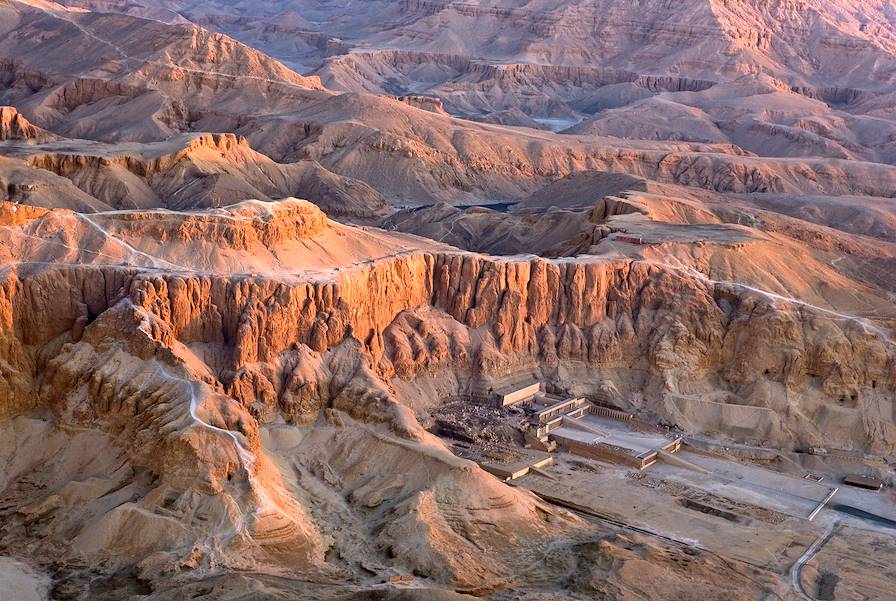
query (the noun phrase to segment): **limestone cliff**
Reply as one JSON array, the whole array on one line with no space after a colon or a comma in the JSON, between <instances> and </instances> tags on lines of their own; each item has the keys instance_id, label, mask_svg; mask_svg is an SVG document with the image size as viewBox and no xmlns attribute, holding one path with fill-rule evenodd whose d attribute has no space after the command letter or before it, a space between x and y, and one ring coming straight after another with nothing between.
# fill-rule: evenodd
<instances>
[{"instance_id":1,"label":"limestone cliff","mask_svg":"<svg viewBox=\"0 0 896 601\"><path fill-rule=\"evenodd\" d=\"M173 341L207 350L219 380L245 407L266 396L265 389L279 399L285 396L282 378L265 377L253 365L276 364L297 345L325 353L349 337L357 338L383 375L410 376L461 361L476 373L495 373L524 358L550 367L569 361L645 373L645 385L665 394L675 395L714 386L740 395L744 404L770 409L807 427L789 444L811 440L824 429L822 413L832 411L866 420L866 427L837 434L842 445L890 450L896 442L895 426L884 416L863 413L863 405L896 388L896 368L892 345L883 332L860 319L837 319L803 305L780 303L743 287L715 282L683 270L637 261L497 260L471 254L421 252L385 259L345 271L334 281L291 283L260 277L211 277L207 275L149 273L110 266L73 266L6 275L0 298L4 320L4 360L10 368L5 384L18 403L34 402L37 392L32 382L63 343L79 341L85 326L126 299L158 320ZM481 343L471 346L458 340L456 330L418 320L415 329L397 327L401 314L430 306L467 331L477 331ZM851 409L843 409L839 400L846 398Z\"/></svg>"},{"instance_id":2,"label":"limestone cliff","mask_svg":"<svg viewBox=\"0 0 896 601\"><path fill-rule=\"evenodd\" d=\"M55 140L57 136L32 124L12 106L0 106L0 140L15 140L28 141L34 143L40 143Z\"/></svg>"},{"instance_id":3,"label":"limestone cliff","mask_svg":"<svg viewBox=\"0 0 896 601\"><path fill-rule=\"evenodd\" d=\"M880 326L741 285L714 281L694 269L641 258L584 257L559 260L524 257L495 258L446 248L419 238L335 224L310 203L292 200L275 203L249 201L220 210L185 213L166 211L100 213L92 216L7 204L0 206L5 268L0 279L0 450L13 449L0 480L11 513L0 530L0 545L33 538L30 553L69 562L82 557L113 570L128 568L160 587L166 579L190 579L191 570L333 573L412 573L451 588L480 592L497 591L532 555L583 524L520 489L503 485L424 430L397 391L400 380L424 380L452 370L468 385L525 367L569 388L693 431L780 446L826 444L890 454L896 442L892 416L881 412L896 387L893 344ZM252 272L259 256L269 270Z\"/></svg>"}]
</instances>

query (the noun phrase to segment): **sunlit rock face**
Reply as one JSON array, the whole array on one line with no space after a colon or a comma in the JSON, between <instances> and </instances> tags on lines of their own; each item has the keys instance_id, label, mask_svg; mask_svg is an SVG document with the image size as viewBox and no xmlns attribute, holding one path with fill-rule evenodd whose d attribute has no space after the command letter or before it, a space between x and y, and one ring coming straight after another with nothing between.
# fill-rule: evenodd
<instances>
[{"instance_id":1,"label":"sunlit rock face","mask_svg":"<svg viewBox=\"0 0 896 601\"><path fill-rule=\"evenodd\" d=\"M39 557L70 536L66 553L136 568L145 582L239 568L279 575L296 571L333 575L332 552L364 558L383 570L406 568L444 585L485 592L517 573L512 558L584 527L577 519L497 481L422 429L415 416L390 390L390 384L459 369L477 378L537 365L546 373L568 364L615 371L617 382L582 380L580 385L622 399L638 388L642 405L627 407L689 428L779 447L825 444L889 453L895 441L892 422L879 412L880 400L896 388L892 343L872 322L701 273L695 267L649 257L576 259L496 258L452 249L419 238L336 224L308 201L287 200L276 203L245 202L222 209L188 213L160 211L99 213L88 218L66 211L3 205L7 270L2 289L5 451L10 461L4 485L17 513L2 534L9 545L37 522L44 541L31 551ZM693 394L727 390L729 405L755 408L747 423L709 412ZM758 263L766 240L757 231L738 244L719 244L703 252ZM373 537L359 542L339 524L363 518L378 527ZM349 501L337 517L320 511L337 494ZM22 486L26 474L36 475L51 493ZM489 512L488 545L480 541L483 511ZM59 461L79 466L72 471L56 472ZM645 216L642 212L617 211L617 217Z\"/></svg>"},{"instance_id":2,"label":"sunlit rock face","mask_svg":"<svg viewBox=\"0 0 896 601\"><path fill-rule=\"evenodd\" d=\"M53 3L0 2L0 589L14 599L313 599L328 600L892 598L893 568L880 560L894 554L890 494L839 486L846 475L889 483L896 446L896 231L893 105L896 46L892 7L882 0L826 2L687 1L477 2L114 2L83 0ZM497 408L495 398L535 385L532 405ZM565 409L543 424L538 408L572 401ZM614 444L637 462L608 460Z\"/></svg>"}]
</instances>

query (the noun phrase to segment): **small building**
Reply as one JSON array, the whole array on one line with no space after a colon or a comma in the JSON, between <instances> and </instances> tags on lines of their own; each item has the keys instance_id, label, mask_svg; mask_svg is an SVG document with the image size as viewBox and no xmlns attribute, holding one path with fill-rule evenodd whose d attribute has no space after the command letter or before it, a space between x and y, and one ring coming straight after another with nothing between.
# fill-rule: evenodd
<instances>
[{"instance_id":1,"label":"small building","mask_svg":"<svg viewBox=\"0 0 896 601\"><path fill-rule=\"evenodd\" d=\"M884 483L879 479L858 475L852 475L844 477L844 484L870 490L879 491L884 487Z\"/></svg>"},{"instance_id":2,"label":"small building","mask_svg":"<svg viewBox=\"0 0 896 601\"><path fill-rule=\"evenodd\" d=\"M618 241L633 244L641 245L645 245L646 241L641 237L637 236L625 235L617 235L615 239Z\"/></svg>"}]
</instances>

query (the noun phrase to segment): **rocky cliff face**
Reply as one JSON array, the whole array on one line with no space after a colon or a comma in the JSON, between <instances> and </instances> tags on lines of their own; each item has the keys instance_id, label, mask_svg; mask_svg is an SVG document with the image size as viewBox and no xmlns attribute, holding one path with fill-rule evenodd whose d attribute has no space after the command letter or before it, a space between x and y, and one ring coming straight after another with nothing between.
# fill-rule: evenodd
<instances>
[{"instance_id":1,"label":"rocky cliff face","mask_svg":"<svg viewBox=\"0 0 896 601\"><path fill-rule=\"evenodd\" d=\"M685 433L764 447L758 457L809 445L896 455L895 245L894 36L888 1L754 0L583 0L575 3L402 1L356 3L168 0L158 1L0 2L0 112L0 256L0 582L24 564L46 572L52 599L294 598L321 599L519 597L756 597L791 594L787 571L823 528L744 491L728 499L677 475L664 482L558 456L554 481L577 499L611 488L642 532L640 496L666 500L654 541L578 517L520 487L507 486L466 458L529 462L520 415L454 399L525 373L569 394L597 399ZM453 447L423 428L443 417L477 446ZM315 70L347 93L335 93L245 43L255 42L306 73ZM704 534L666 532L663 523L696 524L694 509L708 510ZM382 229L337 223L323 214L379 223L391 204L403 206ZM739 548L718 532L721 515L744 537ZM486 200L525 200L507 213L479 207ZM824 559L803 575L832 587Z\"/></svg>"},{"instance_id":2,"label":"rocky cliff face","mask_svg":"<svg viewBox=\"0 0 896 601\"><path fill-rule=\"evenodd\" d=\"M503 354L519 351L540 355L547 362L576 358L594 364L640 363L663 379L672 391L715 370L733 385L745 384L767 374L795 392L816 378L824 393L833 397L857 395L879 386L894 387L893 349L881 333L870 329L861 321L829 322L824 315L808 315L796 308L777 308L767 299L728 285L718 284L672 269L642 263L515 261L493 261L472 256L440 257L435 264L434 305L470 328L488 327L494 337L495 347ZM817 328L824 330L823 337L812 331ZM773 349L759 354L757 348Z\"/></svg>"},{"instance_id":3,"label":"rocky cliff face","mask_svg":"<svg viewBox=\"0 0 896 601\"><path fill-rule=\"evenodd\" d=\"M245 202L223 210L185 213L165 211L101 213L90 217L5 203L0 208L2 247L9 249L0 281L0 450L16 449L0 479L5 505L16 509L0 530L0 546L37 536L29 553L65 562L84 556L114 571L128 566L156 588L166 580L189 581L194 570L234 569L274 573L284 569L329 573L338 555L352 574L354 561L379 574L398 569L459 589L488 593L517 575L525 557L583 524L456 457L422 427L396 394L398 382L462 372L464 383L524 369L539 369L546 379L688 429L781 446L825 444L889 453L896 445L892 416L880 413L896 387L896 360L888 334L876 324L740 285L712 281L691 267L662 265L649 258L497 258L452 250L415 238L334 224L310 203L292 200L279 203ZM288 269L255 274L238 268L248 256L276 256ZM215 270L202 268L208 246L222 257ZM72 576L72 591L83 591L95 572ZM604 217L621 211L606 201L595 208Z\"/></svg>"},{"instance_id":4,"label":"rocky cliff face","mask_svg":"<svg viewBox=\"0 0 896 601\"><path fill-rule=\"evenodd\" d=\"M296 344L320 353L333 349L349 336L358 339L382 375L406 377L459 363L476 373L493 373L524 360L550 366L569 361L646 373L648 387L672 396L715 385L741 396L743 403L773 410L799 434L787 443L810 442L819 430L802 423L829 404L835 408L842 398L860 415L864 404L896 388L896 369L892 345L882 332L859 319L839 319L799 304L780 303L743 287L708 281L688 272L642 262L515 260L496 260L469 254L434 254L425 252L383 260L350 270L333 282L290 284L265 279L143 273L111 267L65 269L6 275L2 295L5 361L11 369L4 383L18 409L35 402L39 392L34 381L61 344L78 341L88 323L126 301L164 325L165 336L191 348L204 347L221 384L244 406L288 397L283 378L256 366L277 365ZM882 416L864 415L876 424L870 431L842 433L842 445L891 451L896 441L895 427ZM451 318L452 328L419 318L409 331L403 313L416 311L429 306ZM467 332L480 332L481 344L470 345Z\"/></svg>"},{"instance_id":5,"label":"rocky cliff face","mask_svg":"<svg viewBox=\"0 0 896 601\"><path fill-rule=\"evenodd\" d=\"M33 125L13 107L9 106L2 106L0 109L0 140L15 140L30 141L36 143L47 142L56 139L55 135Z\"/></svg>"},{"instance_id":6,"label":"rocky cliff face","mask_svg":"<svg viewBox=\"0 0 896 601\"><path fill-rule=\"evenodd\" d=\"M434 256L426 253L403 255L352 267L344 278L336 270L305 279L189 272L169 273L153 268L124 266L112 255L90 267L63 253L54 260L25 245L17 258L7 257L0 292L0 413L5 443L18 450L0 477L5 503L18 509L0 530L0 545L9 545L38 523L42 542L29 549L34 557L89 557L113 567L135 566L146 579L175 578L185 569L230 569L331 571L330 551L374 569L388 573L399 556L402 568L455 587L490 590L516 571L514 556L577 523L523 493L505 487L467 461L458 459L420 427L408 409L398 404L371 367L371 356L383 356L381 334L399 312L431 303ZM265 209L263 203L245 203L221 212L180 215L164 212L99 215L93 223L107 240L164 238L166 247L211 240L223 255L325 242L326 231L334 228L313 205L291 201ZM71 226L68 213L5 204L0 212L5 235L17 227L53 245L56 235L81 244L86 234L73 229L64 235L58 225ZM305 431L276 424L310 424L322 419L330 425L304 441L293 437ZM383 458L403 468L401 481L375 466ZM373 529L369 536L352 527L362 517ZM55 460L75 466L61 474L52 469ZM345 245L352 242L344 227L337 230ZM334 498L343 498L338 514L332 512ZM369 246L372 233L356 235ZM488 545L470 542L486 536ZM41 412L47 421L28 416Z\"/></svg>"},{"instance_id":7,"label":"rocky cliff face","mask_svg":"<svg viewBox=\"0 0 896 601\"><path fill-rule=\"evenodd\" d=\"M363 182L337 175L314 161L301 161L289 164L280 164L253 150L244 137L233 134L187 134L162 142L139 147L98 144L85 145L70 140L71 147L61 148L55 145L35 143L11 148L9 163L3 170L10 183L18 187L17 201L53 207L62 207L85 210L84 206L123 209L167 207L180 210L222 206L248 198L267 199L299 195L312 200L333 215L372 219L387 211L387 203L381 195ZM70 189L40 194L49 173L67 180L88 198L73 198Z\"/></svg>"}]
</instances>

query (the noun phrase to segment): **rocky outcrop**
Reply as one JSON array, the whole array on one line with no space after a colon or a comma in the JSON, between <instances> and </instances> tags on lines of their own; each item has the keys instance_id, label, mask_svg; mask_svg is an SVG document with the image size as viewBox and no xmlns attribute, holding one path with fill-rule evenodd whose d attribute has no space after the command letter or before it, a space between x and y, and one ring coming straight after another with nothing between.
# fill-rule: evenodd
<instances>
[{"instance_id":1,"label":"rocky outcrop","mask_svg":"<svg viewBox=\"0 0 896 601\"><path fill-rule=\"evenodd\" d=\"M520 111L533 118L560 116L571 118L574 123L577 111L587 111L602 89L629 83L652 94L664 92L699 92L713 86L716 82L682 77L643 75L621 68L523 63L499 63L461 55L389 49L370 52L355 52L329 59L316 71L329 88L345 91L387 93L424 89L427 94L442 99L450 113L481 118L486 115L508 111ZM437 78L423 82L416 81L418 71L425 66L437 66L440 70Z\"/></svg>"},{"instance_id":2,"label":"rocky outcrop","mask_svg":"<svg viewBox=\"0 0 896 601\"><path fill-rule=\"evenodd\" d=\"M2 106L0 109L0 140L18 140L36 143L50 142L58 138L55 135L33 125L13 107L9 106Z\"/></svg>"},{"instance_id":3,"label":"rocky outcrop","mask_svg":"<svg viewBox=\"0 0 896 601\"><path fill-rule=\"evenodd\" d=\"M335 174L314 161L280 164L253 150L244 137L233 134L185 134L164 143L147 144L137 149L112 145L83 145L83 153L71 148L62 153L52 146L33 145L15 152L24 167L16 175L18 186L36 185L45 176L42 170L67 179L83 193L93 198L95 205L126 209L163 207L182 210L223 206L249 198L264 200L298 195L312 200L333 216L347 216L368 219L381 215L388 209L384 197L363 182ZM51 206L68 207L70 199L61 193L59 199ZM29 193L17 195L16 200L29 202ZM27 167L40 171L26 177ZM70 207L83 210L80 204Z\"/></svg>"},{"instance_id":4,"label":"rocky outcrop","mask_svg":"<svg viewBox=\"0 0 896 601\"><path fill-rule=\"evenodd\" d=\"M46 98L42 104L43 107L59 112L60 116L70 112L82 106L106 100L118 103L122 103L125 99L132 100L152 91L148 88L100 79L79 78L69 81L54 89Z\"/></svg>"},{"instance_id":5,"label":"rocky outcrop","mask_svg":"<svg viewBox=\"0 0 896 601\"><path fill-rule=\"evenodd\" d=\"M328 222L325 214L309 203L290 202L266 203L259 201L247 201L229 208L226 213L202 212L184 214L178 221L177 227L173 229L171 217L162 212L142 213L123 213L115 216L114 228L123 230L132 236L149 237L163 244L171 242L190 243L201 237L209 237L225 248L239 251L255 249L259 246L274 247L292 241L311 240L323 232Z\"/></svg>"},{"instance_id":6,"label":"rocky outcrop","mask_svg":"<svg viewBox=\"0 0 896 601\"><path fill-rule=\"evenodd\" d=\"M798 86L792 86L791 90L796 93L834 105L850 105L868 100L875 95L863 90L852 88L824 87Z\"/></svg>"},{"instance_id":7,"label":"rocky outcrop","mask_svg":"<svg viewBox=\"0 0 896 601\"><path fill-rule=\"evenodd\" d=\"M649 76L643 75L634 80L634 84L654 92L698 92L709 89L717 83L715 81L699 80L677 77L663 76Z\"/></svg>"},{"instance_id":8,"label":"rocky outcrop","mask_svg":"<svg viewBox=\"0 0 896 601\"><path fill-rule=\"evenodd\" d=\"M79 169L106 166L119 166L138 176L147 178L172 168L180 161L200 151L204 150L225 155L249 147L246 139L230 134L202 134L186 136L168 152L169 148L159 146L160 153L153 152L156 148L150 146L146 148L146 156L122 154L118 157L106 157L99 154L34 154L28 161L33 167L50 171L63 176L73 178Z\"/></svg>"},{"instance_id":9,"label":"rocky outcrop","mask_svg":"<svg viewBox=\"0 0 896 601\"><path fill-rule=\"evenodd\" d=\"M415 95L398 96L396 99L410 106L431 112L442 114L446 114L444 108L442 100L436 97Z\"/></svg>"}]
</instances>

